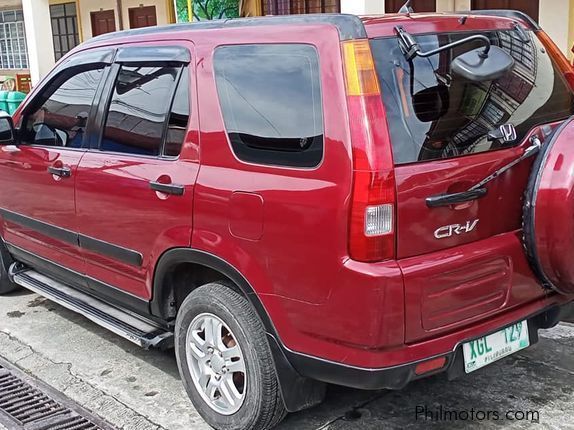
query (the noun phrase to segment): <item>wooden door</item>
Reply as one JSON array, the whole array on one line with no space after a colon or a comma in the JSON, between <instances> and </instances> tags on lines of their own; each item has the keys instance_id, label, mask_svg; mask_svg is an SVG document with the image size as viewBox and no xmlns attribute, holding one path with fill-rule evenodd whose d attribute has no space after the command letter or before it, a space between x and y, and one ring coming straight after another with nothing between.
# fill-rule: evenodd
<instances>
[{"instance_id":1,"label":"wooden door","mask_svg":"<svg viewBox=\"0 0 574 430\"><path fill-rule=\"evenodd\" d=\"M487 9L512 9L521 11L531 16L534 20L538 21L539 17L539 0L527 0L529 1L521 0L472 0L471 7L476 10Z\"/></svg>"},{"instance_id":2,"label":"wooden door","mask_svg":"<svg viewBox=\"0 0 574 430\"><path fill-rule=\"evenodd\" d=\"M115 16L114 10L105 10L92 12L91 13L92 36L98 36L98 35L116 31Z\"/></svg>"},{"instance_id":3,"label":"wooden door","mask_svg":"<svg viewBox=\"0 0 574 430\"><path fill-rule=\"evenodd\" d=\"M129 8L129 16L130 28L139 28L153 26L157 25L157 21L156 8L155 6L141 6L143 7Z\"/></svg>"},{"instance_id":4,"label":"wooden door","mask_svg":"<svg viewBox=\"0 0 574 430\"><path fill-rule=\"evenodd\" d=\"M415 12L436 12L436 0L411 0L411 6ZM406 3L406 0L386 0L385 5L385 13L394 13L398 12L401 7Z\"/></svg>"}]
</instances>

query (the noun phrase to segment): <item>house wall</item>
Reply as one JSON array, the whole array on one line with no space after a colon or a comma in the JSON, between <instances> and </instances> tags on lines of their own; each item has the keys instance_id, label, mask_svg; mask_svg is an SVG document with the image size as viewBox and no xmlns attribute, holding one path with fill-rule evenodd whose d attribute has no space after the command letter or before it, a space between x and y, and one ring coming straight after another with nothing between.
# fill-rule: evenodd
<instances>
[{"instance_id":1,"label":"house wall","mask_svg":"<svg viewBox=\"0 0 574 430\"><path fill-rule=\"evenodd\" d=\"M117 4L117 0L77 0L82 32L81 40L86 40L92 37L91 16L91 12L103 10L114 10L116 21L116 29L120 31L119 14ZM173 12L169 4L169 0L121 0L122 8L122 19L123 29L129 29L129 8L138 7L141 5L146 6L150 6L154 5L156 8L157 22L159 26L173 22L171 17Z\"/></svg>"},{"instance_id":2,"label":"house wall","mask_svg":"<svg viewBox=\"0 0 574 430\"><path fill-rule=\"evenodd\" d=\"M571 22L574 21L574 17L570 12L570 4L574 2L571 0L540 0L540 14L539 23L544 30L554 41L564 53L571 54L570 49L572 46L573 41L570 37L570 32Z\"/></svg>"}]
</instances>

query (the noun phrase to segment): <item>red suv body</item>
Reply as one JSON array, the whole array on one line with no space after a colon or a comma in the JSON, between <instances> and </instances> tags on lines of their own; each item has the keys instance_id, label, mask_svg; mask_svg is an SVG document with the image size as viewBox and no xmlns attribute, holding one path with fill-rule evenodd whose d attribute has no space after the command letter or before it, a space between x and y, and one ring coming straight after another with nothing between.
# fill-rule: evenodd
<instances>
[{"instance_id":1,"label":"red suv body","mask_svg":"<svg viewBox=\"0 0 574 430\"><path fill-rule=\"evenodd\" d=\"M523 14L500 12L475 15L393 15L363 19L342 15L253 19L136 30L95 38L70 52L29 96L14 116L19 140L0 151L0 195L5 266L12 262L11 278L24 286L18 275L29 269L57 282L173 333L183 303L199 286L219 281L247 300L261 322L273 359L284 405L291 412L317 402L323 393L318 381L368 389L401 388L413 379L439 372L464 373L463 344L527 320L530 344L535 342L537 330L557 324L574 297L544 288L524 248L523 223L524 197L535 157L528 158L461 198L462 194L523 154L536 138L544 143L556 127L574 113L571 71L548 37ZM453 75L448 67L455 56L479 45L473 42L428 58L406 58L397 39L397 26L414 36L422 49L429 50L472 34L484 35L514 57L514 69L496 81L475 82ZM490 132L509 122L516 133L511 143L488 137ZM214 427L226 428L263 428L271 424L222 424L200 409Z\"/></svg>"}]
</instances>

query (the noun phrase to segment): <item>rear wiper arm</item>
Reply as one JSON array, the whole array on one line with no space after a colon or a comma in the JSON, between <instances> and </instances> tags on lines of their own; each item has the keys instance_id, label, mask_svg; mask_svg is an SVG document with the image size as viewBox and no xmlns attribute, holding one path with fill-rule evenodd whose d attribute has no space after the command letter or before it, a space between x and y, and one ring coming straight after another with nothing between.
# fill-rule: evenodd
<instances>
[{"instance_id":1,"label":"rear wiper arm","mask_svg":"<svg viewBox=\"0 0 574 430\"><path fill-rule=\"evenodd\" d=\"M535 135L530 138L531 145L525 149L521 156L508 163L465 191L456 193L443 194L426 198L426 205L431 208L438 207L447 206L469 202L484 197L487 193L485 185L494 180L507 171L524 160L538 153L543 142Z\"/></svg>"},{"instance_id":2,"label":"rear wiper arm","mask_svg":"<svg viewBox=\"0 0 574 430\"><path fill-rule=\"evenodd\" d=\"M524 160L538 153L541 147L542 143L538 137L535 135L530 138L531 145L525 149L521 156L515 159L494 172L473 186L469 188L469 191L475 190L483 187L488 183L492 181L510 169Z\"/></svg>"}]
</instances>

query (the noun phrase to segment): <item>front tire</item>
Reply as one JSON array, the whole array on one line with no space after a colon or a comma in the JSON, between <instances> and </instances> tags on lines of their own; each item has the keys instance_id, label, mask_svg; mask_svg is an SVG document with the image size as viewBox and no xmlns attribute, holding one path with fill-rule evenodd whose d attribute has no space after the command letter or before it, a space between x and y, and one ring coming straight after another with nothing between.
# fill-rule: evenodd
<instances>
[{"instance_id":1,"label":"front tire","mask_svg":"<svg viewBox=\"0 0 574 430\"><path fill-rule=\"evenodd\" d=\"M8 273L8 269L10 265L13 261L5 246L3 241L0 238L0 295L5 295L15 290L20 287L13 283L10 279Z\"/></svg>"},{"instance_id":2,"label":"front tire","mask_svg":"<svg viewBox=\"0 0 574 430\"><path fill-rule=\"evenodd\" d=\"M281 395L273 359L261 321L248 301L230 287L221 283L210 283L195 290L185 299L178 312L175 330L175 348L179 370L187 392L195 407L208 424L219 430L266 430L275 426L285 417L286 412Z\"/></svg>"}]
</instances>

